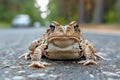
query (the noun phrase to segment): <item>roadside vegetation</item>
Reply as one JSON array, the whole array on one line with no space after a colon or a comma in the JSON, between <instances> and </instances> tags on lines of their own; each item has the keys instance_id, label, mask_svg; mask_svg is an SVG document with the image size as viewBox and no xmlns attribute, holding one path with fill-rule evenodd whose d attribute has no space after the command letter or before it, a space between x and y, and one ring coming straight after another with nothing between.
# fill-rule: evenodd
<instances>
[{"instance_id":1,"label":"roadside vegetation","mask_svg":"<svg viewBox=\"0 0 120 80\"><path fill-rule=\"evenodd\" d=\"M36 0L0 0L0 26L4 27L7 26L11 26L11 22L13 18L14 17L19 14L27 14L31 17L32 21L32 25L35 21L38 21L42 24L40 25L44 25L47 23L45 22L50 22L54 20L55 20L63 24L66 24L73 20L75 20L79 22L80 23L86 23L103 24L116 24L120 23L120 7L119 9L120 4L120 0L49 0L49 4L47 5L49 12L49 13L46 18L42 18L41 15L40 6L36 7L35 4Z\"/></svg>"}]
</instances>

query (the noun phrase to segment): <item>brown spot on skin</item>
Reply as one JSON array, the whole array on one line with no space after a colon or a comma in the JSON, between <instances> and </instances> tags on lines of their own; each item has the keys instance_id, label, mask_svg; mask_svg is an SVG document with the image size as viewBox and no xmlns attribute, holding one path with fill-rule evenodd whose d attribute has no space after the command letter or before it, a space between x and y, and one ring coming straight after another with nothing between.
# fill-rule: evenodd
<instances>
[{"instance_id":1,"label":"brown spot on skin","mask_svg":"<svg viewBox=\"0 0 120 80\"><path fill-rule=\"evenodd\" d=\"M48 52L44 53L48 56L49 56Z\"/></svg>"},{"instance_id":2,"label":"brown spot on skin","mask_svg":"<svg viewBox=\"0 0 120 80\"><path fill-rule=\"evenodd\" d=\"M39 39L37 42L40 43Z\"/></svg>"},{"instance_id":3,"label":"brown spot on skin","mask_svg":"<svg viewBox=\"0 0 120 80\"><path fill-rule=\"evenodd\" d=\"M32 53L30 54L34 54L34 50L30 52Z\"/></svg>"},{"instance_id":4,"label":"brown spot on skin","mask_svg":"<svg viewBox=\"0 0 120 80\"><path fill-rule=\"evenodd\" d=\"M39 45L34 46L37 48L38 46Z\"/></svg>"}]
</instances>

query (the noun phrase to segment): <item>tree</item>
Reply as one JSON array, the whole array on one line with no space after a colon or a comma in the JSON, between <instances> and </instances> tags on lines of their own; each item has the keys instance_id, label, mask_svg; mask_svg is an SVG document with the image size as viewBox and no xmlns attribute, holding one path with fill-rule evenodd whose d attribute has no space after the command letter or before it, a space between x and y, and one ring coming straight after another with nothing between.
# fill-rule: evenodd
<instances>
[{"instance_id":1,"label":"tree","mask_svg":"<svg viewBox=\"0 0 120 80\"><path fill-rule=\"evenodd\" d=\"M93 23L99 23L97 24L102 23L103 19L104 9L104 0L95 0L95 10L94 14Z\"/></svg>"},{"instance_id":2,"label":"tree","mask_svg":"<svg viewBox=\"0 0 120 80\"><path fill-rule=\"evenodd\" d=\"M26 14L30 15L31 18L33 22L36 21L40 21L41 20L40 17L40 13L38 9L34 6L35 1L33 0L0 0L0 21L11 22L12 18L17 15L20 14Z\"/></svg>"},{"instance_id":3,"label":"tree","mask_svg":"<svg viewBox=\"0 0 120 80\"><path fill-rule=\"evenodd\" d=\"M117 4L118 16L118 22L120 25L120 0L117 0Z\"/></svg>"},{"instance_id":4,"label":"tree","mask_svg":"<svg viewBox=\"0 0 120 80\"><path fill-rule=\"evenodd\" d=\"M78 12L79 18L78 19L79 23L82 23L91 22L93 10L93 0L79 0L79 2L77 3L79 3L78 7L80 8L78 8L79 14Z\"/></svg>"},{"instance_id":5,"label":"tree","mask_svg":"<svg viewBox=\"0 0 120 80\"><path fill-rule=\"evenodd\" d=\"M79 23L84 23L85 21L85 7L83 6L85 6L83 1L85 0L79 0L79 18L78 19Z\"/></svg>"},{"instance_id":6,"label":"tree","mask_svg":"<svg viewBox=\"0 0 120 80\"><path fill-rule=\"evenodd\" d=\"M78 15L78 7L77 9L78 4L78 0L50 0L49 8L51 12L49 16L48 14L47 20L50 21L56 20L57 21L63 24L69 23L69 22L73 20L77 20L78 18L77 19Z\"/></svg>"}]
</instances>

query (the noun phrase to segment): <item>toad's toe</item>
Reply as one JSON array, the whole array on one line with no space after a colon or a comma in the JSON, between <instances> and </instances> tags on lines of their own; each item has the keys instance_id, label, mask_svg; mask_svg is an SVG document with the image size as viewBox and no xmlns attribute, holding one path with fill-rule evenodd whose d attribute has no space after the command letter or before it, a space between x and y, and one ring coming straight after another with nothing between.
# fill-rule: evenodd
<instances>
[{"instance_id":1,"label":"toad's toe","mask_svg":"<svg viewBox=\"0 0 120 80\"><path fill-rule=\"evenodd\" d=\"M25 58L23 59L28 60L30 58L30 54L28 53L26 53L18 57L18 59Z\"/></svg>"},{"instance_id":2,"label":"toad's toe","mask_svg":"<svg viewBox=\"0 0 120 80\"><path fill-rule=\"evenodd\" d=\"M86 60L84 61L79 61L78 64L84 64L82 65L86 66L90 64L98 65L98 63L96 61L92 60Z\"/></svg>"},{"instance_id":3,"label":"toad's toe","mask_svg":"<svg viewBox=\"0 0 120 80\"><path fill-rule=\"evenodd\" d=\"M49 63L42 62L36 61L31 61L33 62L29 65L27 66L29 67L40 68L44 68L45 66L49 66L51 64Z\"/></svg>"}]
</instances>

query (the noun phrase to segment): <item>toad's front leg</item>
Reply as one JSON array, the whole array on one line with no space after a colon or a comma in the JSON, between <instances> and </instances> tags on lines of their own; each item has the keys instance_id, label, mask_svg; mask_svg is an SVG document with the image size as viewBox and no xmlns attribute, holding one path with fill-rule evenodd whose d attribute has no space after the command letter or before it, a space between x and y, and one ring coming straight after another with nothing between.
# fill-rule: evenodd
<instances>
[{"instance_id":1,"label":"toad's front leg","mask_svg":"<svg viewBox=\"0 0 120 80\"><path fill-rule=\"evenodd\" d=\"M96 63L95 59L98 58L98 55L100 59L101 58L98 54L97 57L95 53L95 48L93 46L89 41L85 40L81 42L80 45L82 49L83 56L85 57L85 60L78 62L80 64L86 65L90 64L94 64L97 65L97 61Z\"/></svg>"},{"instance_id":2,"label":"toad's front leg","mask_svg":"<svg viewBox=\"0 0 120 80\"><path fill-rule=\"evenodd\" d=\"M51 65L48 63L41 62L41 58L43 54L42 55L43 50L46 45L41 45L37 47L32 53L33 54L30 54L32 62L31 63L29 66L30 67L40 68L44 68L46 66Z\"/></svg>"},{"instance_id":3,"label":"toad's front leg","mask_svg":"<svg viewBox=\"0 0 120 80\"><path fill-rule=\"evenodd\" d=\"M21 58L25 58L26 60L30 57L32 61L30 65L29 66L29 67L33 67L42 68L46 66L44 65L48 65L50 64L40 62L42 55L43 52L46 47L47 43L44 42L44 38L40 38L42 39L38 39L34 41L30 44L29 49L30 51L20 56L19 59Z\"/></svg>"},{"instance_id":4,"label":"toad's front leg","mask_svg":"<svg viewBox=\"0 0 120 80\"><path fill-rule=\"evenodd\" d=\"M29 60L27 59L31 56L29 55L32 54L35 49L42 44L42 38L40 39L34 40L29 46L29 48L28 48L30 51L24 54L17 58L21 59L19 58L24 58L25 60Z\"/></svg>"}]
</instances>

